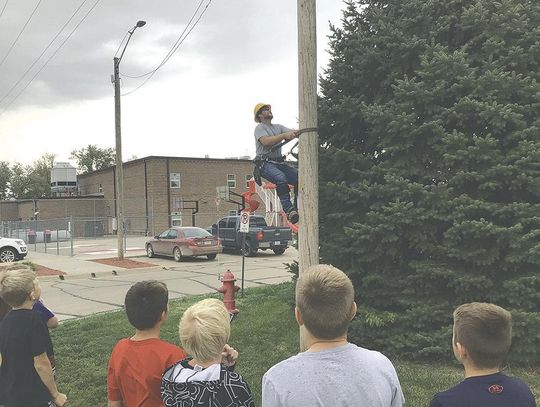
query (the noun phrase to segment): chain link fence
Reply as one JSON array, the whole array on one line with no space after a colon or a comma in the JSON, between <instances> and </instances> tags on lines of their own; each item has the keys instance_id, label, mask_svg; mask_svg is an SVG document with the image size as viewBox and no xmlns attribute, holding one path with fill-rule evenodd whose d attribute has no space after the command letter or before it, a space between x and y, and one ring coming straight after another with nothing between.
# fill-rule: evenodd
<instances>
[{"instance_id":1,"label":"chain link fence","mask_svg":"<svg viewBox=\"0 0 540 407\"><path fill-rule=\"evenodd\" d=\"M101 254L105 257L113 257L117 255L117 225L116 218L112 216L102 216L80 217L69 216L64 218L40 220L40 219L21 221L0 221L0 232L2 236L24 240L27 244L29 251L70 256L81 254ZM236 213L235 210L195 213L189 209L172 213L155 213L151 216L124 216L125 237L124 246L126 250L144 250L144 244L147 239L157 235L171 226L197 226L205 229L225 216Z\"/></svg>"}]
</instances>

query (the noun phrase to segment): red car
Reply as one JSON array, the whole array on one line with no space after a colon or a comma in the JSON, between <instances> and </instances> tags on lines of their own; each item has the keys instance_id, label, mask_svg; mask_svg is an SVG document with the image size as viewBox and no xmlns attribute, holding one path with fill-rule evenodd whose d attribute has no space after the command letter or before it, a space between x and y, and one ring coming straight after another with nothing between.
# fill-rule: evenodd
<instances>
[{"instance_id":1,"label":"red car","mask_svg":"<svg viewBox=\"0 0 540 407\"><path fill-rule=\"evenodd\" d=\"M198 256L205 256L210 260L215 259L218 253L222 252L223 248L219 239L202 228L194 227L171 227L147 242L146 247L147 256L151 258L157 255L172 256L176 262L182 261L183 257Z\"/></svg>"}]
</instances>

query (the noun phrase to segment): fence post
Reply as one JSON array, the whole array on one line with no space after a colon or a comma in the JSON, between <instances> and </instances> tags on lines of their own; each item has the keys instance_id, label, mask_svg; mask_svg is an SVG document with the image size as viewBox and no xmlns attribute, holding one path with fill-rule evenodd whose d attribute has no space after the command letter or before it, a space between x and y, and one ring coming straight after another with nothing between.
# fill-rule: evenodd
<instances>
[{"instance_id":1,"label":"fence post","mask_svg":"<svg viewBox=\"0 0 540 407\"><path fill-rule=\"evenodd\" d=\"M74 233L73 233L72 229L74 229L73 221L73 217L74 216L70 215L68 223L68 231L70 234L70 256L73 257L74 255L74 246L73 237Z\"/></svg>"}]
</instances>

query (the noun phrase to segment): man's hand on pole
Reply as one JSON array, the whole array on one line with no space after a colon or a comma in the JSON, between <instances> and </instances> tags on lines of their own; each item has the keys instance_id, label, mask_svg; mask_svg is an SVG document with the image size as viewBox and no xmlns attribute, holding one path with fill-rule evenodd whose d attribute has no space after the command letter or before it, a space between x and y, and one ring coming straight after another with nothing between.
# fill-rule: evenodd
<instances>
[{"instance_id":1,"label":"man's hand on pole","mask_svg":"<svg viewBox=\"0 0 540 407\"><path fill-rule=\"evenodd\" d=\"M298 131L296 130L291 130L283 134L283 139L289 141L297 137L298 137Z\"/></svg>"}]
</instances>

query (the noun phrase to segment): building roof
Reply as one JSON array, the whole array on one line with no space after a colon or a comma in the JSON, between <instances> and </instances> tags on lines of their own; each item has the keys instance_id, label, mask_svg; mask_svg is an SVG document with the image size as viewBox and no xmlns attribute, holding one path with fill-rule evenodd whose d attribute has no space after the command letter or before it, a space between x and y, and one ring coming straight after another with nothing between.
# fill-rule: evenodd
<instances>
[{"instance_id":1,"label":"building roof","mask_svg":"<svg viewBox=\"0 0 540 407\"><path fill-rule=\"evenodd\" d=\"M134 160L123 162L123 167L150 160L164 160L168 159L173 160L196 161L209 162L207 161L220 162L226 161L233 162L247 162L251 163L253 159L244 157L236 158L214 158L188 157L166 156L146 156L148 157L139 158ZM116 167L115 166L112 166L82 174L78 174L78 177L83 177L89 175L98 173L108 171Z\"/></svg>"}]
</instances>

